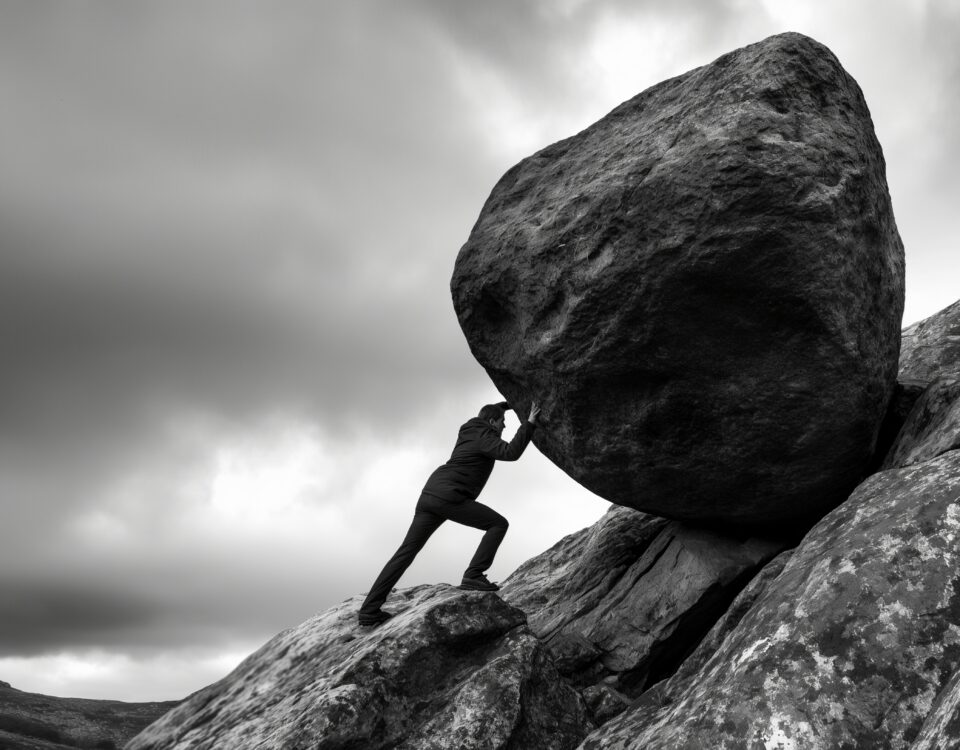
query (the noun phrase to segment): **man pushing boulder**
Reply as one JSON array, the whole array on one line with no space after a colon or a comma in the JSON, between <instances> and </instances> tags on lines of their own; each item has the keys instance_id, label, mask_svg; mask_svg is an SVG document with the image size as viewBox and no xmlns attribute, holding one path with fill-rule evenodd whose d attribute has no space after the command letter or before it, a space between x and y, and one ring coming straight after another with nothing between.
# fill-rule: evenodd
<instances>
[{"instance_id":1,"label":"man pushing boulder","mask_svg":"<svg viewBox=\"0 0 960 750\"><path fill-rule=\"evenodd\" d=\"M501 439L505 423L505 411L511 408L506 402L484 405L478 415L461 426L455 446L449 460L430 475L420 495L410 527L401 545L376 579L359 611L358 618L361 626L377 626L393 615L380 609L390 592L435 530L446 520L483 530L484 535L462 578L460 588L481 591L496 591L500 587L489 581L484 574L491 566L508 527L507 519L476 500L488 480L496 460L515 461L522 455L532 436L541 408L533 402L528 416L509 443Z\"/></svg>"}]
</instances>

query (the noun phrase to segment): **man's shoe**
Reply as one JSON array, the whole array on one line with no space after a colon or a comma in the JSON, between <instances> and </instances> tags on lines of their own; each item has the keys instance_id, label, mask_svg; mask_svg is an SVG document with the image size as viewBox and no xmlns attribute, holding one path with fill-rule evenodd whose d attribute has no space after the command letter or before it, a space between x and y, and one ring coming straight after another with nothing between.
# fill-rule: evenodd
<instances>
[{"instance_id":1,"label":"man's shoe","mask_svg":"<svg viewBox=\"0 0 960 750\"><path fill-rule=\"evenodd\" d=\"M378 609L376 612L370 613L360 613L358 616L359 625L363 627L375 627L385 622L394 616L393 614Z\"/></svg>"},{"instance_id":2,"label":"man's shoe","mask_svg":"<svg viewBox=\"0 0 960 750\"><path fill-rule=\"evenodd\" d=\"M464 576L459 588L464 590L485 591L497 591L501 588L496 584L488 580L485 575L480 575L468 577Z\"/></svg>"}]
</instances>

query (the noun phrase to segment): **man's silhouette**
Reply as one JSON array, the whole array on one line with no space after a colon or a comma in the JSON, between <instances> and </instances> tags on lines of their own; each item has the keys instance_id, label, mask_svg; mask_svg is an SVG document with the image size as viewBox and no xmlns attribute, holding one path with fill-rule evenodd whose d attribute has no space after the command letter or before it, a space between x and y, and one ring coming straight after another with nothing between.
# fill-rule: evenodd
<instances>
[{"instance_id":1,"label":"man's silhouette","mask_svg":"<svg viewBox=\"0 0 960 750\"><path fill-rule=\"evenodd\" d=\"M426 482L416 506L414 517L403 542L377 578L359 611L359 623L364 626L376 626L393 616L380 609L390 592L435 530L446 520L484 530L484 534L474 556L463 576L460 588L483 591L496 591L500 587L488 580L484 574L492 564L497 550L508 528L507 518L475 500L487 482L496 460L514 461L519 458L530 441L540 410L535 402L526 418L509 444L500 438L505 425L504 412L511 407L505 402L483 406L478 415L461 426L455 446L449 460L433 472Z\"/></svg>"}]
</instances>

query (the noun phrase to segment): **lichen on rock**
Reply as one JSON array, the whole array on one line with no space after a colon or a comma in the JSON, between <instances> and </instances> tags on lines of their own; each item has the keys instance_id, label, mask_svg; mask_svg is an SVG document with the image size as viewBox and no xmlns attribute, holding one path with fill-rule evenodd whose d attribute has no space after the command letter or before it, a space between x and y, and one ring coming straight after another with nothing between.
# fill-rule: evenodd
<instances>
[{"instance_id":1,"label":"lichen on rock","mask_svg":"<svg viewBox=\"0 0 960 750\"><path fill-rule=\"evenodd\" d=\"M682 696L653 714L643 705L621 715L593 733L583 744L584 749L631 747L657 748L734 747L745 737L772 743L782 734L797 748L873 747L910 748L939 694L960 664L960 453L954 450L934 460L873 475L852 496L813 527L777 577L691 680Z\"/></svg>"}]
</instances>

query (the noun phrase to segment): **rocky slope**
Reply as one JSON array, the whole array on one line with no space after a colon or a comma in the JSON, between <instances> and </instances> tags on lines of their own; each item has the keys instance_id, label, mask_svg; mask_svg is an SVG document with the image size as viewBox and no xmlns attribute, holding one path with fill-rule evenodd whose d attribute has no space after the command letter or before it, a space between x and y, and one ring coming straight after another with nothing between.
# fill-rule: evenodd
<instances>
[{"instance_id":1,"label":"rocky slope","mask_svg":"<svg viewBox=\"0 0 960 750\"><path fill-rule=\"evenodd\" d=\"M355 623L358 596L275 638L225 679L190 698L135 739L130 748L449 748L788 748L830 750L841 747L950 748L960 745L960 450L933 448L925 459L892 459L917 442L912 426L938 399L920 397L886 458L890 467L867 478L848 499L810 529L795 548L782 549L790 541L724 534L614 506L596 525L567 537L520 567L505 581L502 596L462 592L445 585L396 590L387 603L399 615L378 630L360 630ZM929 391L960 368L960 358L939 351ZM950 323L960 326L960 305ZM946 423L941 412L930 423Z\"/></svg>"},{"instance_id":2,"label":"rocky slope","mask_svg":"<svg viewBox=\"0 0 960 750\"><path fill-rule=\"evenodd\" d=\"M954 383L960 374L960 302L904 331L900 368L901 382L921 392L905 401L913 404L880 472L867 479L850 498L809 531L798 548L775 558L744 590L696 650L672 676L649 690L628 709L589 736L582 748L742 748L750 736L770 747L818 748L869 747L924 749L960 747L960 574L956 563L960 550L960 457Z\"/></svg>"},{"instance_id":3,"label":"rocky slope","mask_svg":"<svg viewBox=\"0 0 960 750\"><path fill-rule=\"evenodd\" d=\"M549 428L536 432L536 447L578 482L612 502L680 520L777 527L786 521L813 520L847 496L865 472L895 379L903 298L903 252L887 190L883 155L860 89L827 48L799 34L784 34L727 54L713 63L647 89L589 128L518 163L496 185L456 262L451 284L455 310L472 352L507 399L522 405L538 398Z\"/></svg>"},{"instance_id":4,"label":"rocky slope","mask_svg":"<svg viewBox=\"0 0 960 750\"><path fill-rule=\"evenodd\" d=\"M859 747L907 748L916 737L934 702L960 661L960 454L957 450L932 461L871 476L846 502L813 527L784 568L677 697L652 716L627 711L586 740L584 748L632 748L739 747L748 736L818 748Z\"/></svg>"},{"instance_id":5,"label":"rocky slope","mask_svg":"<svg viewBox=\"0 0 960 750\"><path fill-rule=\"evenodd\" d=\"M727 608L731 601L758 569L784 547L783 542L756 538L737 538L660 519L615 505L596 525L563 539L558 545L521 566L504 584L502 596L527 614L531 631L548 645L561 673L582 690L598 720L608 718L641 693L645 687L674 672L692 648Z\"/></svg>"},{"instance_id":6,"label":"rocky slope","mask_svg":"<svg viewBox=\"0 0 960 750\"><path fill-rule=\"evenodd\" d=\"M361 598L352 599L273 639L226 678L194 695L132 741L128 750L171 750L211 748L418 748L436 750L482 748L574 748L591 726L581 696L560 678L546 649L525 625L525 614L491 593L466 593L449 586L422 586L400 592L389 600L396 617L373 631L360 629L355 621Z\"/></svg>"},{"instance_id":7,"label":"rocky slope","mask_svg":"<svg viewBox=\"0 0 960 750\"><path fill-rule=\"evenodd\" d=\"M120 701L61 698L25 692L12 688L8 683L0 682L0 750L61 750L65 748L94 748L100 750L112 750L123 747L131 738L175 706L176 702L129 703Z\"/></svg>"}]
</instances>

